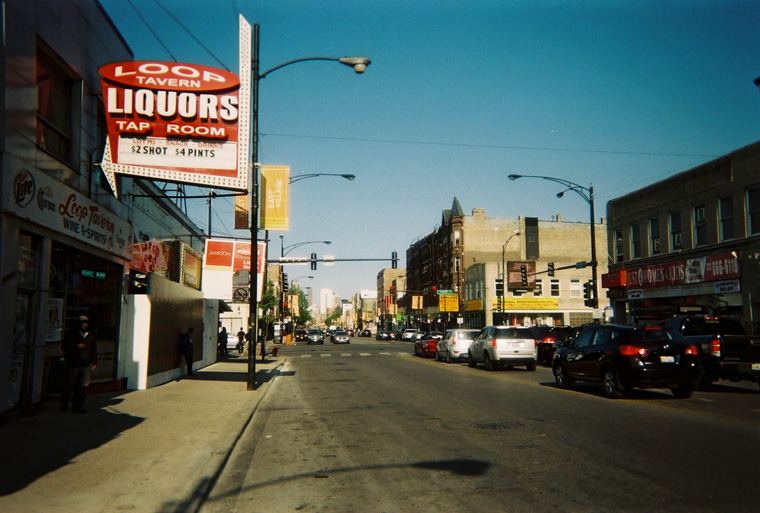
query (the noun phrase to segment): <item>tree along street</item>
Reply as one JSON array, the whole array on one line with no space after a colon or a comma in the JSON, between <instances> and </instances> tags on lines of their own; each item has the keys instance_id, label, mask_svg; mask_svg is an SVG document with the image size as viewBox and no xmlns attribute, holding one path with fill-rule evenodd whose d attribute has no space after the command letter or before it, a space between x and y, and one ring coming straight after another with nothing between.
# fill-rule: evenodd
<instances>
[{"instance_id":1,"label":"tree along street","mask_svg":"<svg viewBox=\"0 0 760 513\"><path fill-rule=\"evenodd\" d=\"M687 400L676 399L666 390L634 391L630 399L614 400L603 398L600 386L579 384L569 391L556 389L550 368L540 366L535 373L520 369L491 372L412 356L413 344L353 338L351 345L283 346L280 352L285 361L206 502L203 511L275 512L296 511L334 512L507 511L554 512L576 511L673 512L756 511L757 503L753 489L760 475L760 390L756 384L737 387L721 385Z\"/></svg>"}]
</instances>

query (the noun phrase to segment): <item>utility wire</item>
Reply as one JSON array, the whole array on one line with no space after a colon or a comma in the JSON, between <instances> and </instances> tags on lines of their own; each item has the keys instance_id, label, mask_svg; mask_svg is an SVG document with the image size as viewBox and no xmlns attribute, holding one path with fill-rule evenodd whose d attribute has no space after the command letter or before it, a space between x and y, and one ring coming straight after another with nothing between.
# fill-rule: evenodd
<instances>
[{"instance_id":1,"label":"utility wire","mask_svg":"<svg viewBox=\"0 0 760 513\"><path fill-rule=\"evenodd\" d=\"M228 67L208 48L196 37L195 37L181 21L175 17L173 13L160 3L159 0L154 0L156 4L160 7L202 48L214 59L227 71L230 71Z\"/></svg>"},{"instance_id":2,"label":"utility wire","mask_svg":"<svg viewBox=\"0 0 760 513\"><path fill-rule=\"evenodd\" d=\"M487 144L459 143L422 141L410 141L386 139L378 139L343 137L337 137L310 135L301 135L274 133L260 133L260 136L269 136L291 138L332 140L345 141L416 145L442 146L520 150L586 153L628 155L655 156L685 157L716 158L718 155L669 153L636 151L614 150L599 150L543 147L518 146Z\"/></svg>"},{"instance_id":3,"label":"utility wire","mask_svg":"<svg viewBox=\"0 0 760 513\"><path fill-rule=\"evenodd\" d=\"M176 58L169 49L163 42L161 39L151 27L147 21L137 9L131 0L127 0L129 4L144 24L154 37L165 50L171 57L174 62L178 62Z\"/></svg>"}]
</instances>

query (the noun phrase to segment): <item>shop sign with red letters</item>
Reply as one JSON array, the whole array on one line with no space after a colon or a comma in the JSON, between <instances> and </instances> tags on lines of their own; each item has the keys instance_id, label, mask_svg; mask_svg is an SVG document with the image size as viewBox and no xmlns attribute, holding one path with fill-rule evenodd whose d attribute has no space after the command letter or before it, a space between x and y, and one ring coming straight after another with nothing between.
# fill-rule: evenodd
<instances>
[{"instance_id":1,"label":"shop sign with red letters","mask_svg":"<svg viewBox=\"0 0 760 513\"><path fill-rule=\"evenodd\" d=\"M169 182L188 183L210 187L244 190L248 188L248 134L246 118L249 106L241 105L240 92L241 82L238 76L227 71L200 65L167 62L137 61L106 64L99 69L108 128L108 137L101 167L115 192L114 172Z\"/></svg>"}]
</instances>

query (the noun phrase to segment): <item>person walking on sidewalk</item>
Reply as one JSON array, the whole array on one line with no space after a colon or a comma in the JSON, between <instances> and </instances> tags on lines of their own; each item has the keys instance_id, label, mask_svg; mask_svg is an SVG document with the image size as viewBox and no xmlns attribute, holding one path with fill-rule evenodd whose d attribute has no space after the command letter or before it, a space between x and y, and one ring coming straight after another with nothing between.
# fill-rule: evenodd
<instances>
[{"instance_id":1,"label":"person walking on sidewalk","mask_svg":"<svg viewBox=\"0 0 760 513\"><path fill-rule=\"evenodd\" d=\"M222 329L218 335L218 351L219 355L228 356L227 341L228 336L227 334L226 327L222 327Z\"/></svg>"},{"instance_id":2,"label":"person walking on sidewalk","mask_svg":"<svg viewBox=\"0 0 760 513\"><path fill-rule=\"evenodd\" d=\"M192 366L193 364L193 350L192 335L194 331L193 327L189 327L186 333L183 334L181 338L181 350L186 362L187 374L190 376L195 376Z\"/></svg>"},{"instance_id":3,"label":"person walking on sidewalk","mask_svg":"<svg viewBox=\"0 0 760 513\"><path fill-rule=\"evenodd\" d=\"M94 332L89 329L89 318L83 315L79 317L79 327L68 331L63 341L62 348L66 369L66 380L60 401L60 411L68 411L70 397L72 400L72 413L86 413L84 406L86 390L91 380L91 371L95 370L97 362L97 350Z\"/></svg>"}]
</instances>

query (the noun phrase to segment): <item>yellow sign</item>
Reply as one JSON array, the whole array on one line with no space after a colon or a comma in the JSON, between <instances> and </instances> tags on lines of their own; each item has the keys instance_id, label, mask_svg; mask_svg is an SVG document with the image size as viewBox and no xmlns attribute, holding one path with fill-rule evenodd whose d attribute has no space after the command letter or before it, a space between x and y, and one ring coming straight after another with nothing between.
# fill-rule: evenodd
<instances>
[{"instance_id":1,"label":"yellow sign","mask_svg":"<svg viewBox=\"0 0 760 513\"><path fill-rule=\"evenodd\" d=\"M499 308L499 298L493 298L493 308L497 310L544 310L559 309L559 302L558 298L529 298L507 297L502 299L502 308Z\"/></svg>"},{"instance_id":2,"label":"yellow sign","mask_svg":"<svg viewBox=\"0 0 760 513\"><path fill-rule=\"evenodd\" d=\"M260 229L265 230L289 230L288 204L289 198L289 166L261 166L261 178L262 196L260 206Z\"/></svg>"},{"instance_id":3,"label":"yellow sign","mask_svg":"<svg viewBox=\"0 0 760 513\"><path fill-rule=\"evenodd\" d=\"M482 311L485 309L484 305L484 301L481 299L471 299L466 302L465 306L465 310L469 312L472 311Z\"/></svg>"},{"instance_id":4,"label":"yellow sign","mask_svg":"<svg viewBox=\"0 0 760 513\"><path fill-rule=\"evenodd\" d=\"M457 292L452 294L439 295L439 312L459 312L459 301Z\"/></svg>"}]
</instances>

